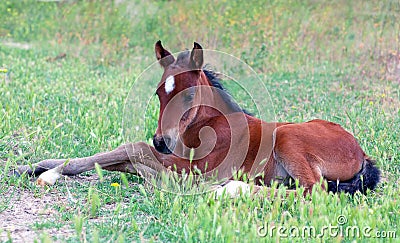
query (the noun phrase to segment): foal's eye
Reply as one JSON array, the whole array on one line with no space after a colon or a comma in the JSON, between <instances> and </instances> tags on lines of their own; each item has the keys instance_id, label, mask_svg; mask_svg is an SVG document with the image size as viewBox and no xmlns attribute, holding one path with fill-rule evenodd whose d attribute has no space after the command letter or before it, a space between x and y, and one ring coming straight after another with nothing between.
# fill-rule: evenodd
<instances>
[{"instance_id":1,"label":"foal's eye","mask_svg":"<svg viewBox=\"0 0 400 243\"><path fill-rule=\"evenodd\" d=\"M194 93L192 92L187 92L184 96L184 100L187 101L192 101L194 97Z\"/></svg>"}]
</instances>

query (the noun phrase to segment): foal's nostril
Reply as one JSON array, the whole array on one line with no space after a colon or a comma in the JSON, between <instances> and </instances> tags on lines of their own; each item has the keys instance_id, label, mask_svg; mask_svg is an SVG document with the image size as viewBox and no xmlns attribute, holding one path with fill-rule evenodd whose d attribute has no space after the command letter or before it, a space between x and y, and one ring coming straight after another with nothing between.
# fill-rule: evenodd
<instances>
[{"instance_id":1,"label":"foal's nostril","mask_svg":"<svg viewBox=\"0 0 400 243\"><path fill-rule=\"evenodd\" d=\"M169 136L164 136L162 137L164 141L164 142L167 146L170 145L171 141L171 137Z\"/></svg>"},{"instance_id":2,"label":"foal's nostril","mask_svg":"<svg viewBox=\"0 0 400 243\"><path fill-rule=\"evenodd\" d=\"M153 138L153 144L156 150L161 153L168 154L172 153L172 151L168 148L168 144L169 146L171 142L171 137L167 136L156 136L156 134Z\"/></svg>"}]
</instances>

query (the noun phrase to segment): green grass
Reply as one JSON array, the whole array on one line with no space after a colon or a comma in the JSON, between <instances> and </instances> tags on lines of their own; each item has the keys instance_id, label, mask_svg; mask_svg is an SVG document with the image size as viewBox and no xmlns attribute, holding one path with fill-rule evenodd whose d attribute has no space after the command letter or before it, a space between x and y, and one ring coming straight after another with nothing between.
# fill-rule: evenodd
<instances>
[{"instance_id":1,"label":"green grass","mask_svg":"<svg viewBox=\"0 0 400 243\"><path fill-rule=\"evenodd\" d=\"M400 164L400 89L399 16L400 4L393 0L382 1L266 1L240 1L233 3L225 1L128 1L118 4L108 2L70 2L6 1L0 4L0 132L0 216L15 207L13 203L23 195L30 195L34 199L53 199L46 206L55 213L41 217L34 215L24 223L36 233L34 237L37 241L59 240L69 242L141 241L202 242L315 241L344 242L376 240L399 242L400 190L399 186ZM8 176L8 169L20 164L29 164L48 158L65 158L87 156L102 151L113 149L124 142L122 127L124 102L134 81L144 69L155 61L153 45L160 38L167 48L175 52L191 47L193 41L200 42L205 48L221 50L239 57L253 67L269 90L277 120L299 122L315 118L327 119L339 123L356 136L365 152L376 160L383 173L383 180L377 190L365 196L334 195L317 192L307 199L295 197L271 199L261 198L215 199L209 194L182 196L167 193L147 186L141 178L128 174L128 187L119 173L104 172L104 179L101 183L94 172L85 173L82 177L60 180L56 186L38 189L31 178ZM323 239L316 237L281 238L275 230L272 236L261 237L256 231L276 227L315 228L318 232L326 226L338 226L337 218L343 214L348 220L342 229L357 225L361 230L370 227L371 233L395 231L397 238L369 238L365 236L325 234ZM157 117L157 105L151 105L148 118ZM147 127L156 127L156 120L149 118ZM60 53L66 53L65 59L53 60ZM53 234L66 229L65 236ZM151 132L140 139L148 141ZM233 96L240 90L231 89ZM111 187L117 181L121 187ZM238 95L239 102L247 103ZM11 233L10 238L19 236Z\"/></svg>"}]
</instances>

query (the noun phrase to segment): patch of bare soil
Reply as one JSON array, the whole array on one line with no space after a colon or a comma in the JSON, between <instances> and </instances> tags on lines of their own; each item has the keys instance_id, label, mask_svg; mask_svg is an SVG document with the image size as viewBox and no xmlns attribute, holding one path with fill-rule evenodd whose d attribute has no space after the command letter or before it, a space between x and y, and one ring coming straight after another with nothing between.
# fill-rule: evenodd
<instances>
[{"instance_id":1,"label":"patch of bare soil","mask_svg":"<svg viewBox=\"0 0 400 243\"><path fill-rule=\"evenodd\" d=\"M76 203L79 203L80 198L71 198L77 202L72 202L67 193L63 190L58 190L63 184L78 183L89 186L90 184L97 183L99 179L96 173L89 175L79 175L65 180L60 178L59 183L48 191L41 187L33 189L23 189L11 186L0 196L0 243L10 239L13 242L33 242L36 240L40 241L41 237L45 234L61 242L76 234L73 224L62 219L62 211L73 208ZM115 205L105 205L105 209L110 206L110 211L114 210ZM64 208L64 210L57 210L54 208Z\"/></svg>"},{"instance_id":2,"label":"patch of bare soil","mask_svg":"<svg viewBox=\"0 0 400 243\"><path fill-rule=\"evenodd\" d=\"M41 233L45 232L49 235L59 238L66 238L70 235L76 233L68 226L63 226L60 228L48 228L46 227L42 230L36 228L34 224L39 225L48 222L49 226L54 225L54 219L60 218L61 214L50 207L56 202L64 201L68 200L66 196L60 195L57 193L44 193L38 196L35 196L32 191L22 190L16 188L10 187L7 193L6 192L2 199L9 207L0 213L0 226L1 230L0 237L0 241L5 241L11 238L13 242L33 242L34 240L39 238Z\"/></svg>"}]
</instances>

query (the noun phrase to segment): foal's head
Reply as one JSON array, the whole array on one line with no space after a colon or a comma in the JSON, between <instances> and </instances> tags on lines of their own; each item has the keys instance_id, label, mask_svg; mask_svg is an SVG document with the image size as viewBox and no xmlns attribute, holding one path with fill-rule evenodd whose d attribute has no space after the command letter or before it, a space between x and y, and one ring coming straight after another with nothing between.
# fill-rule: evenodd
<instances>
[{"instance_id":1,"label":"foal's head","mask_svg":"<svg viewBox=\"0 0 400 243\"><path fill-rule=\"evenodd\" d=\"M158 41L155 46L155 53L160 65L165 69L157 88L156 93L160 102L160 109L158 123L158 127L154 136L153 143L158 152L169 154L173 151L179 138L179 134L182 134L185 130L194 120L201 103L199 91L197 87L202 86L210 86L210 83L202 71L203 59L203 52L202 47L195 42L192 51L186 51L179 54L177 59L161 45L161 41Z\"/></svg>"},{"instance_id":2,"label":"foal's head","mask_svg":"<svg viewBox=\"0 0 400 243\"><path fill-rule=\"evenodd\" d=\"M164 70L161 80L158 85L156 93L160 102L160 109L157 129L153 139L154 146L159 152L168 154L173 152L178 147L186 151L186 148L200 146L193 144L183 144L183 140L187 141L199 135L195 124L202 124L209 119L213 117L236 112L245 112L235 103L230 95L226 92L218 81L218 79L212 72L202 69L203 63L203 49L198 43L194 43L194 48L190 51L181 52L176 58L161 45L161 41L158 41L155 46L155 51L157 59Z\"/></svg>"}]
</instances>

